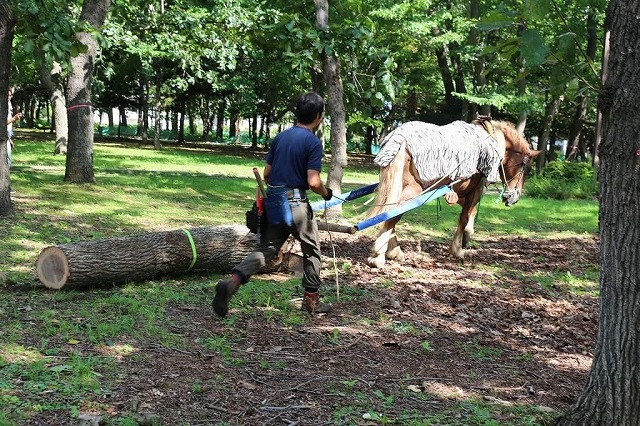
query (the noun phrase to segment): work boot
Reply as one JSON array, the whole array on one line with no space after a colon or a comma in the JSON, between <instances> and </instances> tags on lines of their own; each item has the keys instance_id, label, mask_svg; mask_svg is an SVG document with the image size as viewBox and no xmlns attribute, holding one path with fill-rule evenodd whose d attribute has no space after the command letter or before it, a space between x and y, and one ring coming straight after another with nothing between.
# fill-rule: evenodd
<instances>
[{"instance_id":1,"label":"work boot","mask_svg":"<svg viewBox=\"0 0 640 426\"><path fill-rule=\"evenodd\" d=\"M232 278L228 278L221 281L216 285L216 293L212 303L214 310L219 316L224 318L227 315L229 307L229 303L232 297L237 291L240 285L240 283Z\"/></svg>"},{"instance_id":2,"label":"work boot","mask_svg":"<svg viewBox=\"0 0 640 426\"><path fill-rule=\"evenodd\" d=\"M328 313L332 311L332 305L328 303L320 302L320 294L317 292L310 293L305 291L302 303L301 310L312 313Z\"/></svg>"}]
</instances>

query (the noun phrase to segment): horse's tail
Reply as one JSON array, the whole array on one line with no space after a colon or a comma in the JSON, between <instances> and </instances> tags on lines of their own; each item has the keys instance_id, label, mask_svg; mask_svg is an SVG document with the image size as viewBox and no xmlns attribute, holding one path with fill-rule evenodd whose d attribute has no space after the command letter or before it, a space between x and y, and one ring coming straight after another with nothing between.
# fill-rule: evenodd
<instances>
[{"instance_id":1,"label":"horse's tail","mask_svg":"<svg viewBox=\"0 0 640 426\"><path fill-rule=\"evenodd\" d=\"M400 198L402 191L403 170L406 156L406 142L402 142L398 151L391 162L386 166L380 168L380 179L374 204L367 212L367 217L372 217L396 206Z\"/></svg>"}]
</instances>

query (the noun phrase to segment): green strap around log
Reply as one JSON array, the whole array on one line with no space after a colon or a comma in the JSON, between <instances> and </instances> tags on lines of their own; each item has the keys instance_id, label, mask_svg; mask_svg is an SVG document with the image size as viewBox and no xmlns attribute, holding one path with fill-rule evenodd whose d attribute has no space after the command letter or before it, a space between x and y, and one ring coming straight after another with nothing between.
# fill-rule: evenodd
<instances>
[{"instance_id":1,"label":"green strap around log","mask_svg":"<svg viewBox=\"0 0 640 426\"><path fill-rule=\"evenodd\" d=\"M197 260L197 252L195 244L192 236L188 229L182 229L182 230L186 235L189 241L191 247L192 253L192 261L190 265L186 270L187 271L191 270L195 264Z\"/></svg>"}]
</instances>

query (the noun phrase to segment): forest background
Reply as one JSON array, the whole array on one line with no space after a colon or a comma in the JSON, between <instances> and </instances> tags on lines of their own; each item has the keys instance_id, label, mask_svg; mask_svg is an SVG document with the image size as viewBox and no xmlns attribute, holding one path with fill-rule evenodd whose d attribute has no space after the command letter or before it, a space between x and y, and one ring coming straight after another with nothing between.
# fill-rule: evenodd
<instances>
[{"instance_id":1,"label":"forest background","mask_svg":"<svg viewBox=\"0 0 640 426\"><path fill-rule=\"evenodd\" d=\"M102 133L134 134L145 141L151 136L158 147L161 129L171 129L170 137L181 143L193 138L205 141L240 141L240 122L249 120L248 140L255 147L267 145L275 130L291 122L291 102L299 92L314 90L326 96L331 124L342 132L324 138L333 155L342 151L371 153L379 139L398 123L416 119L442 124L456 120L471 121L478 113L512 121L533 142L533 148L554 151L539 157L538 169L553 158L597 161L592 154L598 142L595 99L603 39L604 1L580 1L560 6L554 1L497 2L463 1L343 1L332 3L330 12L327 2L181 1L142 2L132 1L99 2L109 11L82 9L79 3L56 1L36 2L23 0L15 2L16 28L13 43L11 85L17 89L12 103L24 114L23 125L57 129L55 153L66 153L69 140L66 115L84 111L77 105L90 104L96 115L106 114L107 129L99 129ZM88 90L91 99L70 99L73 58L93 52L74 35L87 30L98 41L91 65L95 67ZM104 13L104 25L96 30L88 30L87 15ZM67 174L67 180L92 180L91 176ZM330 80L334 81L341 98L332 97ZM340 177L330 178L329 186L339 186ZM134 111L136 123L126 119Z\"/></svg>"}]
</instances>

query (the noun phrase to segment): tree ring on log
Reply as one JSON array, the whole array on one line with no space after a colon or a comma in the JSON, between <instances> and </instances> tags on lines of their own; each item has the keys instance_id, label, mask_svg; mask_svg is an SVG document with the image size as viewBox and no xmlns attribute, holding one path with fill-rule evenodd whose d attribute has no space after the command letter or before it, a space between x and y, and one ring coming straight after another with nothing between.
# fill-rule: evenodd
<instances>
[{"instance_id":1,"label":"tree ring on log","mask_svg":"<svg viewBox=\"0 0 640 426\"><path fill-rule=\"evenodd\" d=\"M56 247L46 247L37 259L36 267L39 279L47 288L56 289L60 289L67 281L70 274L70 270L66 255L62 250Z\"/></svg>"}]
</instances>

